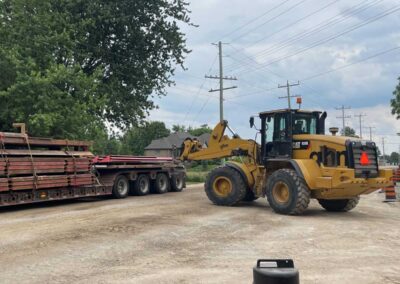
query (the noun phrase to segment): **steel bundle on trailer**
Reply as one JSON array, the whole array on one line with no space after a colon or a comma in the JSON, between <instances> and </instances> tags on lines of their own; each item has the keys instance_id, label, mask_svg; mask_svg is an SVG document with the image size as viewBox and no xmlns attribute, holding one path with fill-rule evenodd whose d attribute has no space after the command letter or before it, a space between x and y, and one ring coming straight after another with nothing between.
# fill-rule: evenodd
<instances>
[{"instance_id":1,"label":"steel bundle on trailer","mask_svg":"<svg viewBox=\"0 0 400 284\"><path fill-rule=\"evenodd\" d=\"M30 137L23 133L6 133L0 132L0 206L4 206L43 201L105 195L112 195L117 198L126 198L130 192L139 195L145 195L152 191L156 193L164 193L170 191L181 191L185 186L185 169L181 162L176 161L169 157L117 156L111 156L95 157L89 150L90 142Z\"/></svg>"},{"instance_id":2,"label":"steel bundle on trailer","mask_svg":"<svg viewBox=\"0 0 400 284\"><path fill-rule=\"evenodd\" d=\"M92 160L93 156L88 150L90 143L82 141L77 141L29 137L25 134L11 133L0 132L0 205L8 205L63 198L76 196L76 186L86 187L85 192L91 192L90 188L93 188L95 194L95 177L92 171Z\"/></svg>"}]
</instances>

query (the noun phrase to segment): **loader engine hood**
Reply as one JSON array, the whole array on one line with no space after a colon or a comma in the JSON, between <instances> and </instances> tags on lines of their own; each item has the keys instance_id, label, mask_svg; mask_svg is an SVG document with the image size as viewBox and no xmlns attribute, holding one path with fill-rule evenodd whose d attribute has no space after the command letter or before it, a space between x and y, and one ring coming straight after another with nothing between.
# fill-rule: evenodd
<instances>
[{"instance_id":1,"label":"loader engine hood","mask_svg":"<svg viewBox=\"0 0 400 284\"><path fill-rule=\"evenodd\" d=\"M355 171L355 177L372 178L379 176L377 148L375 143L371 141L362 140L358 138L341 136L317 135L293 135L293 155L295 159L314 159L321 165L328 167L336 167L341 166L354 169Z\"/></svg>"}]
</instances>

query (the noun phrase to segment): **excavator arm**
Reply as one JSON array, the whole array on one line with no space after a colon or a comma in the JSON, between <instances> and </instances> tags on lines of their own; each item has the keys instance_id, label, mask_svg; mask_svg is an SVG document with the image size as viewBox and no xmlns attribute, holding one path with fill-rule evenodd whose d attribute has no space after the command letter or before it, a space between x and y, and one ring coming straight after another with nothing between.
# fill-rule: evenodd
<instances>
[{"instance_id":1,"label":"excavator arm","mask_svg":"<svg viewBox=\"0 0 400 284\"><path fill-rule=\"evenodd\" d=\"M232 139L225 135L225 131L228 127L228 121L222 121L216 125L212 132L208 145L206 147L196 140L188 139L184 141L180 158L182 160L196 161L203 160L218 159L236 156L247 156L255 163L257 155L258 144L254 141L241 139L238 135L234 134Z\"/></svg>"}]
</instances>

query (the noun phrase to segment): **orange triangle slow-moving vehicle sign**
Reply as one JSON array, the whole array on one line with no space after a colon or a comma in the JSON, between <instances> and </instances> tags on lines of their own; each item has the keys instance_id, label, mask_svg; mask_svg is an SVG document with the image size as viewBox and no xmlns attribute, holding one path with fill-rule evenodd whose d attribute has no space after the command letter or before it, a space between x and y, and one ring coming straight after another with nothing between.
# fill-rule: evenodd
<instances>
[{"instance_id":1,"label":"orange triangle slow-moving vehicle sign","mask_svg":"<svg viewBox=\"0 0 400 284\"><path fill-rule=\"evenodd\" d=\"M367 153L363 151L360 158L360 163L362 166L366 166L370 164L370 163Z\"/></svg>"}]
</instances>

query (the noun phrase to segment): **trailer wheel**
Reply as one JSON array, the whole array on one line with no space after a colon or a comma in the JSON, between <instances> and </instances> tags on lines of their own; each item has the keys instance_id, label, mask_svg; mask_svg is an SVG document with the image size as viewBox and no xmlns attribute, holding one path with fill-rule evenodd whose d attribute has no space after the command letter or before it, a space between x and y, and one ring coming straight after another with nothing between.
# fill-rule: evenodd
<instances>
[{"instance_id":1,"label":"trailer wheel","mask_svg":"<svg viewBox=\"0 0 400 284\"><path fill-rule=\"evenodd\" d=\"M294 170L290 169L279 169L271 174L267 181L266 190L266 194L268 202L273 210L277 213L281 214L298 215L304 212L308 207L310 200L310 191L304 180L298 176Z\"/></svg>"},{"instance_id":2,"label":"trailer wheel","mask_svg":"<svg viewBox=\"0 0 400 284\"><path fill-rule=\"evenodd\" d=\"M135 195L140 196L147 195L150 191L150 181L148 175L144 174L140 174L137 178L133 185L132 193Z\"/></svg>"},{"instance_id":3,"label":"trailer wheel","mask_svg":"<svg viewBox=\"0 0 400 284\"><path fill-rule=\"evenodd\" d=\"M353 209L357 206L358 203L360 198L358 197L353 197L355 198L347 199L334 200L318 199L319 204L325 209L325 210L335 212L345 212L349 211Z\"/></svg>"},{"instance_id":4,"label":"trailer wheel","mask_svg":"<svg viewBox=\"0 0 400 284\"><path fill-rule=\"evenodd\" d=\"M218 205L227 206L231 206L235 205L239 202L245 197L246 193L246 186L243 179L238 171L230 167L224 166L213 169L209 174L206 179L205 186L205 191L208 197L214 204Z\"/></svg>"},{"instance_id":5,"label":"trailer wheel","mask_svg":"<svg viewBox=\"0 0 400 284\"><path fill-rule=\"evenodd\" d=\"M155 182L155 189L154 187L155 193L161 194L166 193L170 190L170 182L168 176L164 173L160 173L158 174L157 174Z\"/></svg>"},{"instance_id":6,"label":"trailer wheel","mask_svg":"<svg viewBox=\"0 0 400 284\"><path fill-rule=\"evenodd\" d=\"M184 175L180 174L176 175L173 175L171 181L171 190L175 192L181 192L183 190L184 186Z\"/></svg>"},{"instance_id":7,"label":"trailer wheel","mask_svg":"<svg viewBox=\"0 0 400 284\"><path fill-rule=\"evenodd\" d=\"M115 198L120 198L118 199L125 198L129 195L129 181L126 176L122 175L120 175L115 179L114 183L112 193Z\"/></svg>"}]
</instances>

